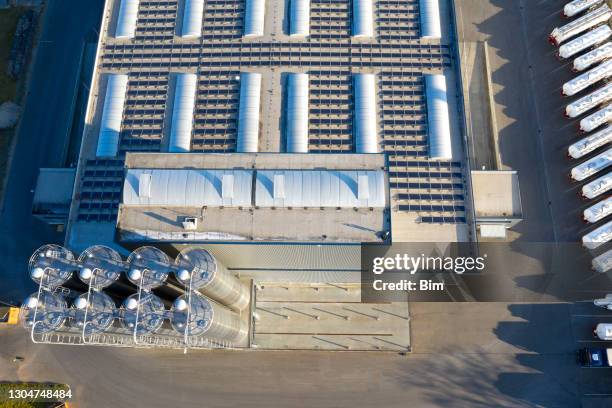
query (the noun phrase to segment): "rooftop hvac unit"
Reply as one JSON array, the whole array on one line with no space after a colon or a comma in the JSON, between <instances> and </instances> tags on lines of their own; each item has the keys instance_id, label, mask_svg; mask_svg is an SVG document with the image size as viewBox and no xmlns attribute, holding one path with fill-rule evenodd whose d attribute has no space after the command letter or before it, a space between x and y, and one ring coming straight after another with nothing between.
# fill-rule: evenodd
<instances>
[{"instance_id":1,"label":"rooftop hvac unit","mask_svg":"<svg viewBox=\"0 0 612 408\"><path fill-rule=\"evenodd\" d=\"M124 301L120 312L122 325L129 330L134 332L139 335L144 335L153 334L159 331L163 324L166 317L166 310L163 302L159 297L149 292L141 292L141 296L137 293L130 296Z\"/></svg>"},{"instance_id":2,"label":"rooftop hvac unit","mask_svg":"<svg viewBox=\"0 0 612 408\"><path fill-rule=\"evenodd\" d=\"M586 137L575 143L569 146L568 151L569 156L575 159L581 158L597 149L606 145L612 141L612 126L607 126L607 127L591 135Z\"/></svg>"},{"instance_id":3,"label":"rooftop hvac unit","mask_svg":"<svg viewBox=\"0 0 612 408\"><path fill-rule=\"evenodd\" d=\"M95 289L102 289L109 286L120 278L121 273L125 271L126 267L120 255L114 250L108 247L99 245L87 248L80 256L78 260L80 265L80 269L78 275L81 281Z\"/></svg>"},{"instance_id":4,"label":"rooftop hvac unit","mask_svg":"<svg viewBox=\"0 0 612 408\"><path fill-rule=\"evenodd\" d=\"M108 331L113 324L116 314L116 307L114 302L107 294L93 289L91 292L83 294L76 298L73 304L73 312L71 316L71 324L76 327L82 330L85 336L102 333Z\"/></svg>"},{"instance_id":5,"label":"rooftop hvac unit","mask_svg":"<svg viewBox=\"0 0 612 408\"><path fill-rule=\"evenodd\" d=\"M592 250L597 248L602 245L608 242L612 239L612 221L610 221L605 224L587 234L583 236L582 240L585 247Z\"/></svg>"},{"instance_id":6,"label":"rooftop hvac unit","mask_svg":"<svg viewBox=\"0 0 612 408\"><path fill-rule=\"evenodd\" d=\"M250 294L248 289L238 278L233 275L216 259L207 250L196 248L189 248L182 251L177 257L175 262L177 279L188 288L198 291L204 295L228 307L238 311L245 309L250 304Z\"/></svg>"},{"instance_id":7,"label":"rooftop hvac unit","mask_svg":"<svg viewBox=\"0 0 612 408\"><path fill-rule=\"evenodd\" d=\"M583 197L589 199L593 199L608 191L612 189L612 172L600 177L593 181L588 183L583 186L581 193Z\"/></svg>"},{"instance_id":8,"label":"rooftop hvac unit","mask_svg":"<svg viewBox=\"0 0 612 408\"><path fill-rule=\"evenodd\" d=\"M38 284L51 289L56 288L67 282L78 268L76 261L72 252L65 248L54 244L49 244L38 248L30 258L28 267L31 278Z\"/></svg>"},{"instance_id":9,"label":"rooftop hvac unit","mask_svg":"<svg viewBox=\"0 0 612 408\"><path fill-rule=\"evenodd\" d=\"M612 57L612 42L608 42L574 59L573 66L574 71L582 71L600 62Z\"/></svg>"},{"instance_id":10,"label":"rooftop hvac unit","mask_svg":"<svg viewBox=\"0 0 612 408\"><path fill-rule=\"evenodd\" d=\"M611 214L612 214L612 197L607 198L595 204L584 210L583 215L584 220L590 223L595 223L602 220Z\"/></svg>"},{"instance_id":11,"label":"rooftop hvac unit","mask_svg":"<svg viewBox=\"0 0 612 408\"><path fill-rule=\"evenodd\" d=\"M128 278L132 283L144 290L150 290L158 287L164 284L171 270L171 265L170 260L164 252L155 247L145 246L134 250L127 259L129 265Z\"/></svg>"},{"instance_id":12,"label":"rooftop hvac unit","mask_svg":"<svg viewBox=\"0 0 612 408\"><path fill-rule=\"evenodd\" d=\"M23 327L36 333L47 333L56 331L63 326L68 316L68 310L66 302L61 296L54 294L47 290L43 289L39 293L35 293L29 296L23 303L20 312L20 320Z\"/></svg>"},{"instance_id":13,"label":"rooftop hvac unit","mask_svg":"<svg viewBox=\"0 0 612 408\"><path fill-rule=\"evenodd\" d=\"M174 329L180 334L184 335L187 340L190 337L202 337L223 342L237 342L243 339L247 334L247 330L243 328L239 315L202 296L195 292L191 292L178 298L174 302L171 312L171 322Z\"/></svg>"}]
</instances>

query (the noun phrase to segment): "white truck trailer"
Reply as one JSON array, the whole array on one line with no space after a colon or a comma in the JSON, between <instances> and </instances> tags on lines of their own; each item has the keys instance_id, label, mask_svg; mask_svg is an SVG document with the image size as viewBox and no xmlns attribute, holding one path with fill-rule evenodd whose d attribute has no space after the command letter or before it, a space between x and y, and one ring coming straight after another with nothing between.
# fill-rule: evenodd
<instances>
[{"instance_id":1,"label":"white truck trailer","mask_svg":"<svg viewBox=\"0 0 612 408\"><path fill-rule=\"evenodd\" d=\"M589 207L583 211L583 217L586 222L591 223L595 223L604 219L612 213L612 197L609 197Z\"/></svg>"},{"instance_id":2,"label":"white truck trailer","mask_svg":"<svg viewBox=\"0 0 612 408\"><path fill-rule=\"evenodd\" d=\"M601 147L605 146L612 141L612 126L608 126L603 129L576 142L569 146L568 151L568 156L574 159L579 159Z\"/></svg>"},{"instance_id":3,"label":"white truck trailer","mask_svg":"<svg viewBox=\"0 0 612 408\"><path fill-rule=\"evenodd\" d=\"M612 34L612 29L607 25L602 25L560 46L557 56L561 59L567 59L587 49L595 46L607 40Z\"/></svg>"},{"instance_id":4,"label":"white truck trailer","mask_svg":"<svg viewBox=\"0 0 612 408\"><path fill-rule=\"evenodd\" d=\"M596 156L574 167L571 171L571 178L577 181L581 181L603 170L612 164L612 147Z\"/></svg>"},{"instance_id":5,"label":"white truck trailer","mask_svg":"<svg viewBox=\"0 0 612 408\"><path fill-rule=\"evenodd\" d=\"M569 18L577 15L603 2L603 0L574 0L569 2L564 6L563 11L563 16Z\"/></svg>"},{"instance_id":6,"label":"white truck trailer","mask_svg":"<svg viewBox=\"0 0 612 408\"><path fill-rule=\"evenodd\" d=\"M573 66L573 72L582 71L602 61L609 59L612 55L612 42L607 42L594 49L574 59Z\"/></svg>"},{"instance_id":7,"label":"white truck trailer","mask_svg":"<svg viewBox=\"0 0 612 408\"><path fill-rule=\"evenodd\" d=\"M565 116L571 118L575 118L607 102L612 99L612 82L611 82L583 97L567 105L565 111Z\"/></svg>"},{"instance_id":8,"label":"white truck trailer","mask_svg":"<svg viewBox=\"0 0 612 408\"><path fill-rule=\"evenodd\" d=\"M584 133L590 132L605 124L609 123L612 119L612 104L609 104L592 114L584 118L580 121L579 130Z\"/></svg>"},{"instance_id":9,"label":"white truck trailer","mask_svg":"<svg viewBox=\"0 0 612 408\"><path fill-rule=\"evenodd\" d=\"M596 271L601 273L605 273L612 270L612 248L606 252L596 257L592 261L592 268ZM612 293L609 300L610 309L612 309ZM598 305L596 300L594 305Z\"/></svg>"},{"instance_id":10,"label":"white truck trailer","mask_svg":"<svg viewBox=\"0 0 612 408\"><path fill-rule=\"evenodd\" d=\"M594 84L612 75L612 60L608 60L596 66L572 79L563 84L562 91L563 96L572 96Z\"/></svg>"},{"instance_id":11,"label":"white truck trailer","mask_svg":"<svg viewBox=\"0 0 612 408\"><path fill-rule=\"evenodd\" d=\"M603 194L612 189L612 171L586 184L582 187L581 194L582 197L588 199L593 199Z\"/></svg>"},{"instance_id":12,"label":"white truck trailer","mask_svg":"<svg viewBox=\"0 0 612 408\"><path fill-rule=\"evenodd\" d=\"M609 242L612 238L612 221L610 221L605 224L595 229L582 237L583 246L591 250L595 249Z\"/></svg>"},{"instance_id":13,"label":"white truck trailer","mask_svg":"<svg viewBox=\"0 0 612 408\"><path fill-rule=\"evenodd\" d=\"M549 36L549 41L558 46L559 45L567 40L608 21L612 15L612 10L605 4L576 19L561 27L558 27L553 30Z\"/></svg>"},{"instance_id":14,"label":"white truck trailer","mask_svg":"<svg viewBox=\"0 0 612 408\"><path fill-rule=\"evenodd\" d=\"M601 340L608 341L612 340L612 323L600 323L594 328L593 332L594 336L600 339Z\"/></svg>"}]
</instances>

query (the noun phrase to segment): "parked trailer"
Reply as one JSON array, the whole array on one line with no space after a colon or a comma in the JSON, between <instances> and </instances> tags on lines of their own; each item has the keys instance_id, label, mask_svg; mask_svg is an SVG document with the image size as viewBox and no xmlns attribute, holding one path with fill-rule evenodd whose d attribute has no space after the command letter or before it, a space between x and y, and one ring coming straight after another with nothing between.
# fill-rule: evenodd
<instances>
[{"instance_id":1,"label":"parked trailer","mask_svg":"<svg viewBox=\"0 0 612 408\"><path fill-rule=\"evenodd\" d=\"M604 298L599 299L595 299L593 302L595 306L604 308L605 309L612 310L612 293L609 293L611 294L607 294ZM612 250L611 250L607 252L612 252Z\"/></svg>"},{"instance_id":2,"label":"parked trailer","mask_svg":"<svg viewBox=\"0 0 612 408\"><path fill-rule=\"evenodd\" d=\"M568 156L575 159L579 159L601 147L605 146L612 141L612 126L608 126L603 129L593 134L588 136L569 146L568 151Z\"/></svg>"},{"instance_id":3,"label":"parked trailer","mask_svg":"<svg viewBox=\"0 0 612 408\"><path fill-rule=\"evenodd\" d=\"M563 13L564 17L572 17L587 10L592 7L598 5L604 1L602 0L573 0L566 4L563 9Z\"/></svg>"},{"instance_id":4,"label":"parked trailer","mask_svg":"<svg viewBox=\"0 0 612 408\"><path fill-rule=\"evenodd\" d=\"M602 340L608 341L612 340L612 323L600 323L594 328L593 332L594 336Z\"/></svg>"},{"instance_id":5,"label":"parked trailer","mask_svg":"<svg viewBox=\"0 0 612 408\"><path fill-rule=\"evenodd\" d=\"M563 26L554 29L549 36L549 41L558 46L565 41L601 24L607 22L612 15L612 10L605 4L600 7L574 20Z\"/></svg>"},{"instance_id":6,"label":"parked trailer","mask_svg":"<svg viewBox=\"0 0 612 408\"><path fill-rule=\"evenodd\" d=\"M606 192L612 189L612 172L604 175L589 183L584 185L581 192L582 197L588 199L593 199Z\"/></svg>"},{"instance_id":7,"label":"parked trailer","mask_svg":"<svg viewBox=\"0 0 612 408\"><path fill-rule=\"evenodd\" d=\"M601 109L594 113L582 119L580 122L579 130L585 133L590 132L603 125L609 123L612 119L612 104L610 104Z\"/></svg>"},{"instance_id":8,"label":"parked trailer","mask_svg":"<svg viewBox=\"0 0 612 408\"><path fill-rule=\"evenodd\" d=\"M596 257L592 261L592 268L596 271L601 273L605 273L612 270L612 248L606 252ZM609 300L608 304L612 310L612 299L608 299ZM594 305L598 305L597 300L596 300Z\"/></svg>"},{"instance_id":9,"label":"parked trailer","mask_svg":"<svg viewBox=\"0 0 612 408\"><path fill-rule=\"evenodd\" d=\"M565 96L572 96L592 85L612 75L612 60L609 60L581 74L565 83L562 88L562 94Z\"/></svg>"},{"instance_id":10,"label":"parked trailer","mask_svg":"<svg viewBox=\"0 0 612 408\"><path fill-rule=\"evenodd\" d=\"M558 57L562 59L567 59L585 50L603 42L609 38L612 34L612 29L607 25L603 25L570 41L565 44L560 46L558 53Z\"/></svg>"},{"instance_id":11,"label":"parked trailer","mask_svg":"<svg viewBox=\"0 0 612 408\"><path fill-rule=\"evenodd\" d=\"M575 118L604 103L612 99L612 82L567 105L565 112L565 116L571 118Z\"/></svg>"},{"instance_id":12,"label":"parked trailer","mask_svg":"<svg viewBox=\"0 0 612 408\"><path fill-rule=\"evenodd\" d=\"M583 211L583 217L585 221L591 223L595 223L604 219L612 213L612 196L607 198L591 206Z\"/></svg>"},{"instance_id":13,"label":"parked trailer","mask_svg":"<svg viewBox=\"0 0 612 408\"><path fill-rule=\"evenodd\" d=\"M612 147L602 153L574 167L571 171L571 178L577 181L581 181L612 165Z\"/></svg>"},{"instance_id":14,"label":"parked trailer","mask_svg":"<svg viewBox=\"0 0 612 408\"><path fill-rule=\"evenodd\" d=\"M612 367L612 348L583 348L578 351L578 360L581 367L586 368L607 368Z\"/></svg>"},{"instance_id":15,"label":"parked trailer","mask_svg":"<svg viewBox=\"0 0 612 408\"><path fill-rule=\"evenodd\" d=\"M608 242L612 239L612 221L610 221L605 224L587 234L582 237L583 246L591 250L595 249L604 244Z\"/></svg>"},{"instance_id":16,"label":"parked trailer","mask_svg":"<svg viewBox=\"0 0 612 408\"><path fill-rule=\"evenodd\" d=\"M573 66L573 71L582 71L594 65L595 64L608 59L612 56L612 42L607 42L601 45L594 49L574 59Z\"/></svg>"}]
</instances>

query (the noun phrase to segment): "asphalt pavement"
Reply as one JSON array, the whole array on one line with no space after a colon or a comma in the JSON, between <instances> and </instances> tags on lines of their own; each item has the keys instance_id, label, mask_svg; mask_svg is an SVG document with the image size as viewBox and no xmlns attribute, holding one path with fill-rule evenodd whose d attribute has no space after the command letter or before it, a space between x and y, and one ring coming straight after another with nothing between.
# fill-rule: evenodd
<instances>
[{"instance_id":1,"label":"asphalt pavement","mask_svg":"<svg viewBox=\"0 0 612 408\"><path fill-rule=\"evenodd\" d=\"M21 121L16 137L15 149L11 161L0 219L0 276L2 280L0 287L0 300L9 303L21 302L25 293L35 289L27 274L27 261L34 250L44 243L63 243L63 235L31 216L33 193L40 167L63 167L64 163L72 121L72 115L77 87L82 85L79 80L83 50L86 41L95 41L102 14L103 0L51 0L46 2L46 10L43 16L42 27L35 53Z\"/></svg>"}]
</instances>

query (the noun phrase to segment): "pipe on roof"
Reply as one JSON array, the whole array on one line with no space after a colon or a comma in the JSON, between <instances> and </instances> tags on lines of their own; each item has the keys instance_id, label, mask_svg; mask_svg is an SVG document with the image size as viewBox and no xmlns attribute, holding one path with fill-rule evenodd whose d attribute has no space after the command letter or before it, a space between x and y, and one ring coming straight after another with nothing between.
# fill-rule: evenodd
<instances>
[{"instance_id":1,"label":"pipe on roof","mask_svg":"<svg viewBox=\"0 0 612 408\"><path fill-rule=\"evenodd\" d=\"M128 76L124 74L109 74L107 84L97 146L96 157L113 157L117 155L123 112L125 103L128 80Z\"/></svg>"},{"instance_id":2,"label":"pipe on roof","mask_svg":"<svg viewBox=\"0 0 612 408\"><path fill-rule=\"evenodd\" d=\"M372 0L353 0L353 18L352 35L355 37L374 37L374 31L373 4Z\"/></svg>"},{"instance_id":3,"label":"pipe on roof","mask_svg":"<svg viewBox=\"0 0 612 408\"><path fill-rule=\"evenodd\" d=\"M170 133L169 152L174 153L189 152L191 148L191 141L193 122L193 113L195 105L195 100L197 84L197 75L188 73L178 73L176 77L175 91Z\"/></svg>"},{"instance_id":4,"label":"pipe on roof","mask_svg":"<svg viewBox=\"0 0 612 408\"><path fill-rule=\"evenodd\" d=\"M181 32L181 36L184 38L196 38L201 36L204 5L204 0L185 0L185 4Z\"/></svg>"},{"instance_id":5,"label":"pipe on roof","mask_svg":"<svg viewBox=\"0 0 612 408\"><path fill-rule=\"evenodd\" d=\"M260 99L262 75L259 73L243 72L240 76L240 94L237 141L237 152L258 152L259 125Z\"/></svg>"},{"instance_id":6,"label":"pipe on roof","mask_svg":"<svg viewBox=\"0 0 612 408\"><path fill-rule=\"evenodd\" d=\"M290 36L308 36L310 32L310 0L291 0L290 9Z\"/></svg>"},{"instance_id":7,"label":"pipe on roof","mask_svg":"<svg viewBox=\"0 0 612 408\"><path fill-rule=\"evenodd\" d=\"M115 33L115 38L131 38L135 37L137 19L139 4L139 0L121 0Z\"/></svg>"},{"instance_id":8,"label":"pipe on roof","mask_svg":"<svg viewBox=\"0 0 612 408\"><path fill-rule=\"evenodd\" d=\"M446 76L441 74L437 75L425 75L426 98L428 127L429 149L429 155L431 159L444 160L453 160L452 150L449 113L447 97Z\"/></svg>"},{"instance_id":9,"label":"pipe on roof","mask_svg":"<svg viewBox=\"0 0 612 408\"><path fill-rule=\"evenodd\" d=\"M287 152L294 153L308 153L308 125L309 103L309 75L302 73L291 73L288 77L287 108L286 130L287 136Z\"/></svg>"},{"instance_id":10,"label":"pipe on roof","mask_svg":"<svg viewBox=\"0 0 612 408\"><path fill-rule=\"evenodd\" d=\"M355 149L357 153L378 153L376 113L376 93L375 89L376 83L374 74L362 74L354 74L354 108L355 112L354 121L354 125Z\"/></svg>"},{"instance_id":11,"label":"pipe on roof","mask_svg":"<svg viewBox=\"0 0 612 408\"><path fill-rule=\"evenodd\" d=\"M419 11L421 22L421 38L441 38L441 26L440 15L439 0L419 0Z\"/></svg>"},{"instance_id":12,"label":"pipe on roof","mask_svg":"<svg viewBox=\"0 0 612 408\"><path fill-rule=\"evenodd\" d=\"M244 24L244 36L249 37L264 36L265 5L265 0L246 0Z\"/></svg>"}]
</instances>

